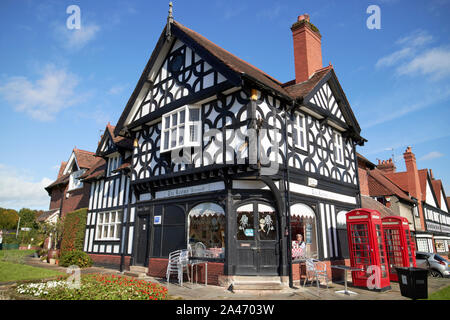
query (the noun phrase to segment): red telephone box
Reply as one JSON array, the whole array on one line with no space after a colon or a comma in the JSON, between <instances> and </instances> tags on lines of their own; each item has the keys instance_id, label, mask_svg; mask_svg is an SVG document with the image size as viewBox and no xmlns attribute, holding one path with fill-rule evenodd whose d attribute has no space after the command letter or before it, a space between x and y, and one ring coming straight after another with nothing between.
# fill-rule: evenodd
<instances>
[{"instance_id":1,"label":"red telephone box","mask_svg":"<svg viewBox=\"0 0 450 320\"><path fill-rule=\"evenodd\" d=\"M382 222L389 269L390 281L398 281L398 276L395 267L416 267L414 247L411 240L410 230L408 221L406 218L399 216L390 216L382 218Z\"/></svg>"},{"instance_id":2,"label":"red telephone box","mask_svg":"<svg viewBox=\"0 0 450 320\"><path fill-rule=\"evenodd\" d=\"M362 208L350 211L346 215L348 240L350 256L351 266L355 268L360 268L364 270L360 271L352 271L352 275L353 285L361 287L366 287L370 289L386 290L390 288L390 284L383 234L381 216L378 211L369 209Z\"/></svg>"}]
</instances>

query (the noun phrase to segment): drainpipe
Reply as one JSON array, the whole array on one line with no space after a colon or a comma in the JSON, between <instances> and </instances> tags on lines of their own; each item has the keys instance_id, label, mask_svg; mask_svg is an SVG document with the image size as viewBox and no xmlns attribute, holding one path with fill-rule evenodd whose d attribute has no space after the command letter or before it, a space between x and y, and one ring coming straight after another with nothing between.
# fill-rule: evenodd
<instances>
[{"instance_id":1,"label":"drainpipe","mask_svg":"<svg viewBox=\"0 0 450 320\"><path fill-rule=\"evenodd\" d=\"M288 229L288 239L287 243L288 253L288 266L289 268L288 272L289 278L289 288L293 288L292 262L292 241L291 243L292 236L290 216L291 216L290 207L290 189L289 184L290 178L289 173L288 140L287 132L288 128L287 115L288 111L288 107L286 105L285 116L285 128L284 132L285 144L285 158L286 164L285 162L286 167L285 172L286 170L285 178L286 176L285 183L285 189L286 197L285 195L286 203L286 215L287 213L286 221ZM294 106L294 101L292 101L292 109ZM287 179L287 184L286 182Z\"/></svg>"}]
</instances>

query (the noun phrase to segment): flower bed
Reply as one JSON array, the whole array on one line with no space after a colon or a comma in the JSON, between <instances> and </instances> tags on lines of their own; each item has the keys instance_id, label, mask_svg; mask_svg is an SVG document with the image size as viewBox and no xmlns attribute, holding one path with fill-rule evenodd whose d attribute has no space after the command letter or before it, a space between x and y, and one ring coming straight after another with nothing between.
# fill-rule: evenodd
<instances>
[{"instance_id":1,"label":"flower bed","mask_svg":"<svg viewBox=\"0 0 450 320\"><path fill-rule=\"evenodd\" d=\"M51 300L163 300L167 299L167 288L154 283L127 277L116 275L89 274L81 276L80 284L78 288L71 288L66 280L51 281L43 283L33 283L20 285L16 288L18 293Z\"/></svg>"}]
</instances>

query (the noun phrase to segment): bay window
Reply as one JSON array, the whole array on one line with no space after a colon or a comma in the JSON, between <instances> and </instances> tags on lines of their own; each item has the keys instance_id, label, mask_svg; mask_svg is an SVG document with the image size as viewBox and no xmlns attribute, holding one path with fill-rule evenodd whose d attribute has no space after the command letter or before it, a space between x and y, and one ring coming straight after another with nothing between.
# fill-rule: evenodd
<instances>
[{"instance_id":1,"label":"bay window","mask_svg":"<svg viewBox=\"0 0 450 320\"><path fill-rule=\"evenodd\" d=\"M162 131L161 152L165 152L184 147L199 146L200 144L201 135L200 106L195 106L189 105L175 110L167 114L162 117Z\"/></svg>"}]
</instances>

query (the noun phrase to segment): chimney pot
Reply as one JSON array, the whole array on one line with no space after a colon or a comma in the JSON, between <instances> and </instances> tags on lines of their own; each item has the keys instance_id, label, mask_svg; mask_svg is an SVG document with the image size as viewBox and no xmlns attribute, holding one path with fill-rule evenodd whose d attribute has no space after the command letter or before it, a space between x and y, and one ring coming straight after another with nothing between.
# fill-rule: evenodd
<instances>
[{"instance_id":1,"label":"chimney pot","mask_svg":"<svg viewBox=\"0 0 450 320\"><path fill-rule=\"evenodd\" d=\"M298 21L301 21L306 20L308 22L310 21L310 17L309 14L305 13L305 14L298 16Z\"/></svg>"}]
</instances>

